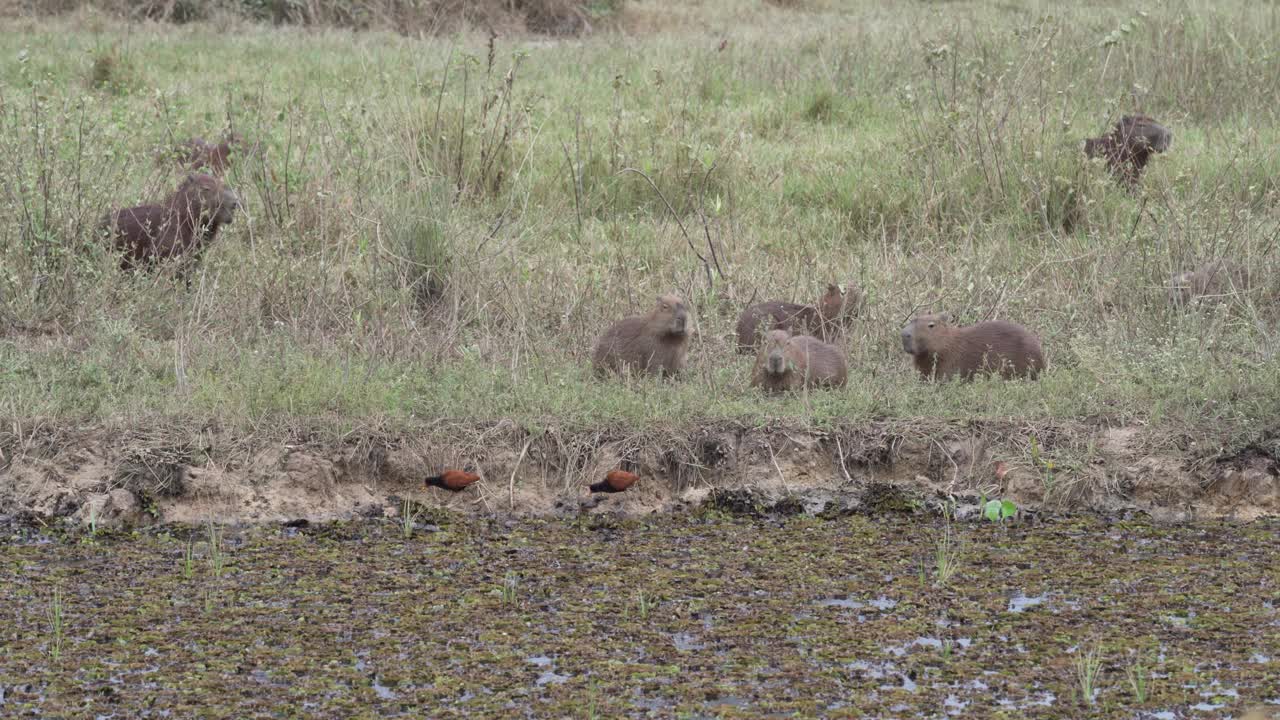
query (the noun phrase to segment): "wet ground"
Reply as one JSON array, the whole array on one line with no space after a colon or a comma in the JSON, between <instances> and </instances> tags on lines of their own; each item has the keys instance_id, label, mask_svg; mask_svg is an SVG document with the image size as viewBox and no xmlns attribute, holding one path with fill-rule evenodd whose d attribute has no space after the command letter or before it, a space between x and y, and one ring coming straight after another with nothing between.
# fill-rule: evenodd
<instances>
[{"instance_id":1,"label":"wet ground","mask_svg":"<svg viewBox=\"0 0 1280 720\"><path fill-rule=\"evenodd\" d=\"M601 516L571 520L506 522L423 517L409 538L393 521L299 529L268 527L210 533L207 528L147 532L127 537L55 536L28 528L6 527L0 550L0 582L4 589L0 652L0 715L7 717L773 717L1033 717L1214 718L1280 710L1280 523L1169 525L1065 518L1004 526L917 517L745 518L703 513L623 521Z\"/></svg>"}]
</instances>

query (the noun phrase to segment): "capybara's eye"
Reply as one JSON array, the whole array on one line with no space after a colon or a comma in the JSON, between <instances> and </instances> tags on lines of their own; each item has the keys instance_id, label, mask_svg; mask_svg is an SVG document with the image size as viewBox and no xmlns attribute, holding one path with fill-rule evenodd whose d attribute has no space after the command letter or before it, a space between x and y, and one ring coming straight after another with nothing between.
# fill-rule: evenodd
<instances>
[{"instance_id":1,"label":"capybara's eye","mask_svg":"<svg viewBox=\"0 0 1280 720\"><path fill-rule=\"evenodd\" d=\"M930 328L934 328L936 324L937 323L931 322L930 322L927 327Z\"/></svg>"}]
</instances>

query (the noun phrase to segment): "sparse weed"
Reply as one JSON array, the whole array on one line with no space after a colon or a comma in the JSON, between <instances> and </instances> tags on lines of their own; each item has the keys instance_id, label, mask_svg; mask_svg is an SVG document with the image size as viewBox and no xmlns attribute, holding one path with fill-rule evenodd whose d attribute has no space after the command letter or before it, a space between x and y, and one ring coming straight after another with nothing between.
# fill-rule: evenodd
<instances>
[{"instance_id":1,"label":"sparse weed","mask_svg":"<svg viewBox=\"0 0 1280 720\"><path fill-rule=\"evenodd\" d=\"M402 501L401 514L401 533L403 538L407 540L412 538L416 526L416 522L422 511L419 506L410 499L407 498Z\"/></svg>"},{"instance_id":2,"label":"sparse weed","mask_svg":"<svg viewBox=\"0 0 1280 720\"><path fill-rule=\"evenodd\" d=\"M943 533L935 540L934 561L934 586L939 587L946 586L960 570L963 564L963 557L961 543L953 534L949 523L944 525Z\"/></svg>"},{"instance_id":3,"label":"sparse weed","mask_svg":"<svg viewBox=\"0 0 1280 720\"><path fill-rule=\"evenodd\" d=\"M194 573L195 559L195 540L189 538L184 548L183 557L181 568L182 575L184 579L191 579Z\"/></svg>"},{"instance_id":4,"label":"sparse weed","mask_svg":"<svg viewBox=\"0 0 1280 720\"><path fill-rule=\"evenodd\" d=\"M46 610L46 617L48 624L49 632L48 651L51 661L58 662L62 655L65 639L65 607L64 595L61 587L55 587Z\"/></svg>"},{"instance_id":5,"label":"sparse weed","mask_svg":"<svg viewBox=\"0 0 1280 720\"><path fill-rule=\"evenodd\" d=\"M207 533L208 561L210 569L214 578L220 578L225 568L226 559L222 547L221 530L210 520L207 526Z\"/></svg>"},{"instance_id":6,"label":"sparse weed","mask_svg":"<svg viewBox=\"0 0 1280 720\"><path fill-rule=\"evenodd\" d=\"M508 572L504 577L503 581L499 589L501 601L503 605L513 605L517 602L519 583L520 578L515 572Z\"/></svg>"},{"instance_id":7,"label":"sparse weed","mask_svg":"<svg viewBox=\"0 0 1280 720\"><path fill-rule=\"evenodd\" d=\"M1146 703L1150 693L1151 669L1142 656L1136 656L1125 669L1127 681L1136 703L1142 705Z\"/></svg>"},{"instance_id":8,"label":"sparse weed","mask_svg":"<svg viewBox=\"0 0 1280 720\"><path fill-rule=\"evenodd\" d=\"M1073 665L1082 702L1087 705L1094 705L1098 689L1097 684L1103 660L1102 652L1099 646L1095 644L1086 649L1082 646L1078 648L1073 661Z\"/></svg>"}]
</instances>

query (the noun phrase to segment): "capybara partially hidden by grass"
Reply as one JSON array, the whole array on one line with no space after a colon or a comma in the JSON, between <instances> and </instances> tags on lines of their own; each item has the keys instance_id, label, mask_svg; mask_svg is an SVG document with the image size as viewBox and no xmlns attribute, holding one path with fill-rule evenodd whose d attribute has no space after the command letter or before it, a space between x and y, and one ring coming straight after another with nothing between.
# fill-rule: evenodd
<instances>
[{"instance_id":1,"label":"capybara partially hidden by grass","mask_svg":"<svg viewBox=\"0 0 1280 720\"><path fill-rule=\"evenodd\" d=\"M1181 307L1204 301L1221 300L1236 294L1243 294L1251 289L1253 276L1250 268L1228 261L1214 261L1206 264L1194 270L1176 274L1172 277L1167 291L1170 303L1176 307Z\"/></svg>"},{"instance_id":2,"label":"capybara partially hidden by grass","mask_svg":"<svg viewBox=\"0 0 1280 720\"><path fill-rule=\"evenodd\" d=\"M862 300L862 292L854 285L842 287L833 283L827 285L826 290L814 306L781 301L768 301L751 305L740 314L736 329L737 341L737 353L750 354L759 346L762 336L770 330L779 329L795 334L809 334L830 342L847 322L859 312Z\"/></svg>"},{"instance_id":3,"label":"capybara partially hidden by grass","mask_svg":"<svg viewBox=\"0 0 1280 720\"><path fill-rule=\"evenodd\" d=\"M594 371L598 377L610 372L621 373L628 370L658 375L676 375L684 366L688 349L687 310L683 299L673 294L658 296L654 309L645 315L628 317L612 325L597 342L593 355Z\"/></svg>"},{"instance_id":4,"label":"capybara partially hidden by grass","mask_svg":"<svg viewBox=\"0 0 1280 720\"><path fill-rule=\"evenodd\" d=\"M244 152L245 146L243 138L235 133L229 133L222 143L214 144L197 137L186 141L179 146L179 156L189 171L205 171L220 176L224 175L230 167L233 156L239 156Z\"/></svg>"},{"instance_id":5,"label":"capybara partially hidden by grass","mask_svg":"<svg viewBox=\"0 0 1280 720\"><path fill-rule=\"evenodd\" d=\"M1085 139L1085 153L1089 158L1104 157L1109 169L1122 183L1132 188L1136 185L1151 155L1168 150L1172 140L1172 132L1146 115L1129 115L1123 117L1106 136Z\"/></svg>"},{"instance_id":6,"label":"capybara partially hidden by grass","mask_svg":"<svg viewBox=\"0 0 1280 720\"><path fill-rule=\"evenodd\" d=\"M122 267L128 269L172 258L195 259L215 238L220 227L231 222L235 213L241 206L238 196L218 178L205 174L190 174L163 204L143 205L111 212L103 219L103 229L110 234L115 248L123 252Z\"/></svg>"},{"instance_id":7,"label":"capybara partially hidden by grass","mask_svg":"<svg viewBox=\"0 0 1280 720\"><path fill-rule=\"evenodd\" d=\"M1036 378L1046 366L1039 339L1022 325L1004 321L988 321L965 327L954 327L950 314L918 315L902 329L901 336L904 350L914 357L915 366L925 378L935 377L941 381L954 378L971 379L975 374L995 372L1006 378L1023 377Z\"/></svg>"},{"instance_id":8,"label":"capybara partially hidden by grass","mask_svg":"<svg viewBox=\"0 0 1280 720\"><path fill-rule=\"evenodd\" d=\"M816 387L839 387L845 384L847 376L847 364L840 350L811 336L805 335L792 336L786 330L773 330L767 333L756 359L751 385L772 393Z\"/></svg>"}]
</instances>

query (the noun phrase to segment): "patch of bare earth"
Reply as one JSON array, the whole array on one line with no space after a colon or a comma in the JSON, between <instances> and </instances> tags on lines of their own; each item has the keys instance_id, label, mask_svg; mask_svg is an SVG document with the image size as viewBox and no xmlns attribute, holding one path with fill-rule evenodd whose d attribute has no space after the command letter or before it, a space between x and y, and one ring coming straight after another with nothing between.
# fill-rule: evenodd
<instances>
[{"instance_id":1,"label":"patch of bare earth","mask_svg":"<svg viewBox=\"0 0 1280 720\"><path fill-rule=\"evenodd\" d=\"M363 431L338 440L298 431L270 440L215 430L81 429L11 422L0 436L0 506L5 514L93 523L101 527L162 523L318 521L395 515L406 502L471 514L542 516L585 512L637 515L676 510L734 496L762 508L784 503L809 512L873 510L888 494L919 507L950 501L971 508L978 497L1009 497L1021 507L1041 511L1142 511L1160 519L1229 518L1244 520L1280 516L1280 466L1272 446L1254 445L1206 458L1160 445L1156 431L1140 426L1110 427L1078 423L965 422L957 423L893 421L851 426L829 431L781 426L709 425L686 431L548 430L532 435L509 421L482 426L433 425L410 432ZM447 467L474 468L483 479L459 494L426 486L423 479ZM586 487L617 467L637 472L642 480L625 493L592 495Z\"/></svg>"}]
</instances>

